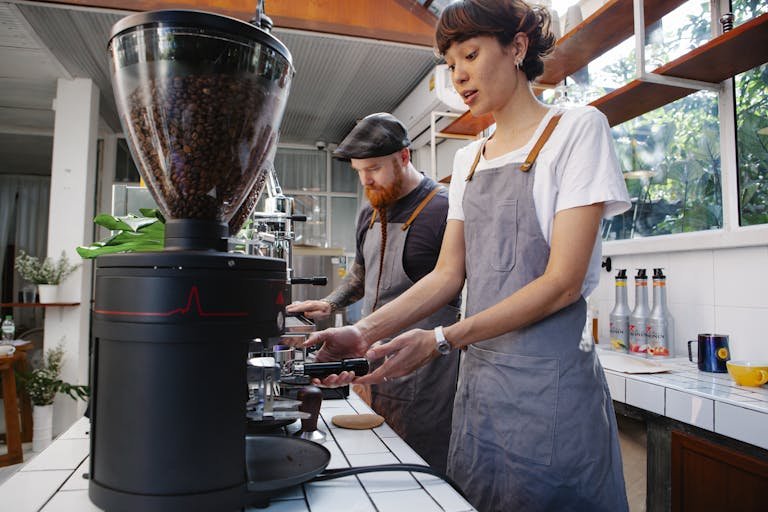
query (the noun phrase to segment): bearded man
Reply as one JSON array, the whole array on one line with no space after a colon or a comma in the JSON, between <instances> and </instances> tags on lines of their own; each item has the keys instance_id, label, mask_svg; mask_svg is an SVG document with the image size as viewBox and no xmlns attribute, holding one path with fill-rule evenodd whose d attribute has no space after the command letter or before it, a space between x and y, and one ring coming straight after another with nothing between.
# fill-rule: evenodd
<instances>
[{"instance_id":1,"label":"bearded man","mask_svg":"<svg viewBox=\"0 0 768 512\"><path fill-rule=\"evenodd\" d=\"M360 210L357 221L356 256L351 270L339 287L322 300L293 303L286 309L290 313L302 313L310 319L324 319L336 310L363 299L362 314L366 315L390 302L431 271L437 262L446 225L448 202L448 191L426 175L417 171L410 161L410 142L404 125L389 113L378 113L367 116L358 123L333 153L334 158L349 161L357 173L368 201ZM371 406L430 466L445 472L459 362L458 351L452 351L410 375L371 387ZM432 329L438 325L446 326L458 321L458 296L452 303L434 312L424 320L407 328Z\"/></svg>"}]
</instances>

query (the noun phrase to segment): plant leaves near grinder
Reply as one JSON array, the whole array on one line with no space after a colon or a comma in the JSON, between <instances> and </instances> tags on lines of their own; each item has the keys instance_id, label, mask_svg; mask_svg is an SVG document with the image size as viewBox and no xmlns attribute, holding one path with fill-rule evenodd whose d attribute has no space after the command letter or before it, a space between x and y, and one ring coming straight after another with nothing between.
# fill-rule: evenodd
<instances>
[{"instance_id":1,"label":"plant leaves near grinder","mask_svg":"<svg viewBox=\"0 0 768 512\"><path fill-rule=\"evenodd\" d=\"M88 246L79 246L75 249L82 258L89 259L106 254L129 252L138 252L161 251L164 247L164 240L165 226L157 210L153 209L140 209L141 216L130 215L118 217L107 214L99 214L94 219L94 223L117 233L105 239Z\"/></svg>"},{"instance_id":2,"label":"plant leaves near grinder","mask_svg":"<svg viewBox=\"0 0 768 512\"><path fill-rule=\"evenodd\" d=\"M115 25L109 47L115 96L134 159L162 213L167 219L198 219L227 223L253 190L258 198L264 183L265 160L272 157L293 71L290 55L280 42L259 28L233 18L193 11L157 11L127 18ZM233 222L242 224L246 216L238 216ZM229 224L234 231L240 227Z\"/></svg>"}]
</instances>

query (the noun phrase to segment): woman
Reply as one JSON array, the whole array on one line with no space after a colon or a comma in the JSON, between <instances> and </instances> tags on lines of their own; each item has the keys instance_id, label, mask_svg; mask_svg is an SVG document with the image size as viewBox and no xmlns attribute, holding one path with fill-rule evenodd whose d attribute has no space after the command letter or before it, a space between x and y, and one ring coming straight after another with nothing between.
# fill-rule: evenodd
<instances>
[{"instance_id":1,"label":"woman","mask_svg":"<svg viewBox=\"0 0 768 512\"><path fill-rule=\"evenodd\" d=\"M326 385L379 382L405 375L444 352L446 339L450 348L465 348L456 396L447 472L462 487L473 505L481 511L544 510L627 511L627 506L614 412L602 369L595 353L578 350L586 309L584 299L598 284L600 267L599 220L627 210L629 202L605 116L590 106L564 110L550 108L536 100L529 83L544 71L542 59L553 46L547 11L518 0L464 0L449 5L440 17L436 37L438 49L450 67L455 87L475 116L492 113L497 130L486 140L474 142L456 153L452 178L447 228L436 269L399 298L353 326L316 333L306 344L325 343L317 355L324 360L364 354L371 360L387 357L387 361L370 375L356 379L348 372L323 380ZM466 319L444 329L408 331L384 345L370 345L442 306L460 290L467 278Z\"/></svg>"}]
</instances>

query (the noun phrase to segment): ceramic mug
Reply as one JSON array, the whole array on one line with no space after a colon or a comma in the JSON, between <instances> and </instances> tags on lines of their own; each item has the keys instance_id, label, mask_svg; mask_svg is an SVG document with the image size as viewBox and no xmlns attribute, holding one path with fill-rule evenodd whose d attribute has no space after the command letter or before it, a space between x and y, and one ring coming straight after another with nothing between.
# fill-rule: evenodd
<instances>
[{"instance_id":1,"label":"ceramic mug","mask_svg":"<svg viewBox=\"0 0 768 512\"><path fill-rule=\"evenodd\" d=\"M727 366L728 372L736 383L742 386L761 386L768 383L768 361L759 362L737 361L727 361Z\"/></svg>"},{"instance_id":2,"label":"ceramic mug","mask_svg":"<svg viewBox=\"0 0 768 512\"><path fill-rule=\"evenodd\" d=\"M730 354L728 340L728 335L714 334L698 334L697 340L688 340L688 349L689 361L697 363L699 370L708 372L723 373L727 373L727 368L726 363L730 358ZM697 343L697 353L698 357L696 361L693 361L691 343Z\"/></svg>"},{"instance_id":3,"label":"ceramic mug","mask_svg":"<svg viewBox=\"0 0 768 512\"><path fill-rule=\"evenodd\" d=\"M11 356L15 353L16 347L12 345L0 345L0 357L5 356Z\"/></svg>"}]
</instances>

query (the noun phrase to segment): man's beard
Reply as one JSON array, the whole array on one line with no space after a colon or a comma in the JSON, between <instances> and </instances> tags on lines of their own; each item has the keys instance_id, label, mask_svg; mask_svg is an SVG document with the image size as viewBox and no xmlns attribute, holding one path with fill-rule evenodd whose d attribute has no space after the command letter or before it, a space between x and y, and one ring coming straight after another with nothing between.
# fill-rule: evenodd
<instances>
[{"instance_id":1,"label":"man's beard","mask_svg":"<svg viewBox=\"0 0 768 512\"><path fill-rule=\"evenodd\" d=\"M365 195L373 207L377 209L391 205L402 195L404 176L404 169L398 164L397 160L393 160L395 179L393 183L390 187L382 189L372 189L365 186Z\"/></svg>"}]
</instances>

